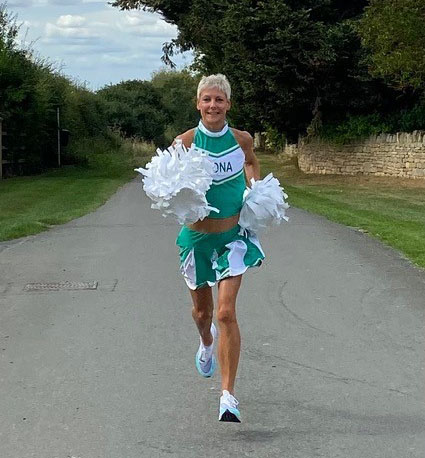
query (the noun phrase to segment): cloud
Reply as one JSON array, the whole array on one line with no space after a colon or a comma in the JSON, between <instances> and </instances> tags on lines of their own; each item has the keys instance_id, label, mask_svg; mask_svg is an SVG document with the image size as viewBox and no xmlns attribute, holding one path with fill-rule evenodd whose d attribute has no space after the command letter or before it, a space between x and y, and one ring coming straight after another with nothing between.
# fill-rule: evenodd
<instances>
[{"instance_id":1,"label":"cloud","mask_svg":"<svg viewBox=\"0 0 425 458\"><path fill-rule=\"evenodd\" d=\"M106 47L113 50L112 62L117 58L115 49L131 52L139 52L156 54L159 62L164 41L169 40L176 32L175 27L161 20L158 15L153 15L139 11L126 13L108 9L92 12L83 15L76 15L68 14L59 16L54 23L49 21L45 26L43 42L51 46L61 46L64 54L76 54L80 52L94 53L94 49L101 43L109 43ZM123 61L129 58L123 56Z\"/></svg>"},{"instance_id":2,"label":"cloud","mask_svg":"<svg viewBox=\"0 0 425 458\"><path fill-rule=\"evenodd\" d=\"M7 2L7 6L9 10L14 8L16 7L25 8L33 6L36 2L32 0L8 0Z\"/></svg>"},{"instance_id":3,"label":"cloud","mask_svg":"<svg viewBox=\"0 0 425 458\"><path fill-rule=\"evenodd\" d=\"M106 28L106 27L110 29L111 25L110 23L106 22L94 21L96 22L91 22L91 26L95 27Z\"/></svg>"},{"instance_id":4,"label":"cloud","mask_svg":"<svg viewBox=\"0 0 425 458\"><path fill-rule=\"evenodd\" d=\"M82 39L93 38L97 38L99 37L88 29L78 28L72 27L66 28L62 28L50 23L47 23L45 28L46 32L47 41L53 38L62 38L60 37L67 38Z\"/></svg>"},{"instance_id":5,"label":"cloud","mask_svg":"<svg viewBox=\"0 0 425 458\"><path fill-rule=\"evenodd\" d=\"M49 5L62 6L69 6L85 4L90 3L101 3L105 4L107 2L104 0L7 0L8 7L20 7L22 8L36 6L43 6L45 7Z\"/></svg>"},{"instance_id":6,"label":"cloud","mask_svg":"<svg viewBox=\"0 0 425 458\"><path fill-rule=\"evenodd\" d=\"M164 21L157 17L148 16L140 12L131 12L125 14L123 18L119 20L117 25L120 30L125 31L130 34L142 37L161 37L167 39L172 35L176 36L177 29L176 27Z\"/></svg>"},{"instance_id":7,"label":"cloud","mask_svg":"<svg viewBox=\"0 0 425 458\"><path fill-rule=\"evenodd\" d=\"M23 28L28 28L32 26L36 25L34 22L26 20L25 20L20 23Z\"/></svg>"},{"instance_id":8,"label":"cloud","mask_svg":"<svg viewBox=\"0 0 425 458\"><path fill-rule=\"evenodd\" d=\"M96 41L83 43L79 42L74 42L73 43L71 39L66 45L66 54L70 56L80 56L83 54L86 56L90 55L90 56L94 55L98 56L102 54L120 54L125 53L127 49L125 47L117 45L112 45L108 43L104 43L103 40ZM92 56L90 57L92 64L93 64Z\"/></svg>"},{"instance_id":9,"label":"cloud","mask_svg":"<svg viewBox=\"0 0 425 458\"><path fill-rule=\"evenodd\" d=\"M162 65L161 59L163 43L172 39L177 35L177 28L163 21L159 15L137 10L121 11L108 5L106 0L99 1L95 0L11 0L35 7L20 10L19 19L26 22L20 32L25 41L34 43L33 47L42 55L55 62L76 78L90 80L92 85L96 86L114 81L138 78L149 78L150 74ZM183 58L176 55L176 64L184 65ZM60 2L69 6L60 6ZM25 27L29 27L26 36Z\"/></svg>"},{"instance_id":10,"label":"cloud","mask_svg":"<svg viewBox=\"0 0 425 458\"><path fill-rule=\"evenodd\" d=\"M47 23L45 27L46 41L49 42L54 38L60 38L71 39L71 43L76 40L80 41L90 39L96 39L100 38L99 34L90 28L85 26L87 21L86 17L75 15L62 15L57 19L56 24Z\"/></svg>"},{"instance_id":11,"label":"cloud","mask_svg":"<svg viewBox=\"0 0 425 458\"><path fill-rule=\"evenodd\" d=\"M76 15L63 15L58 18L56 22L57 26L67 28L75 28L83 26L86 22L87 21L85 17Z\"/></svg>"},{"instance_id":12,"label":"cloud","mask_svg":"<svg viewBox=\"0 0 425 458\"><path fill-rule=\"evenodd\" d=\"M6 1L8 9L19 8L40 7L44 7L49 4L58 5L77 5L84 1L91 1L89 0L8 0ZM94 0L97 1L99 0Z\"/></svg>"},{"instance_id":13,"label":"cloud","mask_svg":"<svg viewBox=\"0 0 425 458\"><path fill-rule=\"evenodd\" d=\"M83 2L80 0L48 0L47 3L51 5L72 6L70 5L79 5Z\"/></svg>"},{"instance_id":14,"label":"cloud","mask_svg":"<svg viewBox=\"0 0 425 458\"><path fill-rule=\"evenodd\" d=\"M147 60L157 60L159 56L155 53L149 53L143 52L145 53L137 53L115 56L117 55L111 55L108 53L103 54L101 57L104 62L115 63L125 65L134 65L136 66Z\"/></svg>"}]
</instances>

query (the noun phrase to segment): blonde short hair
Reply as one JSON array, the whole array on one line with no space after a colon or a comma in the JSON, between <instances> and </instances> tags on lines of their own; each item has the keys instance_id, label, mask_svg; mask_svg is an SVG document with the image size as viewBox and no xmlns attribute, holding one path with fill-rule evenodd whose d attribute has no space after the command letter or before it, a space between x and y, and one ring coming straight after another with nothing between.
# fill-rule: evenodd
<instances>
[{"instance_id":1,"label":"blonde short hair","mask_svg":"<svg viewBox=\"0 0 425 458\"><path fill-rule=\"evenodd\" d=\"M214 87L222 91L226 96L228 100L230 100L231 94L231 88L228 80L225 75L221 74L215 74L207 76L203 76L200 81L197 90L197 99L199 99L201 94L204 89Z\"/></svg>"}]
</instances>

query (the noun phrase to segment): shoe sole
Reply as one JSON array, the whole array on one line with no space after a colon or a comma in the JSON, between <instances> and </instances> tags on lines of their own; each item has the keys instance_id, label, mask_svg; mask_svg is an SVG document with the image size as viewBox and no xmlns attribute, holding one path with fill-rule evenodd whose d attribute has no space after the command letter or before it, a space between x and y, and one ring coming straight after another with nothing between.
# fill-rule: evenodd
<instances>
[{"instance_id":1,"label":"shoe sole","mask_svg":"<svg viewBox=\"0 0 425 458\"><path fill-rule=\"evenodd\" d=\"M232 422L241 423L241 420L233 413L226 409L226 410L221 416L219 419L219 421L224 422Z\"/></svg>"}]
</instances>

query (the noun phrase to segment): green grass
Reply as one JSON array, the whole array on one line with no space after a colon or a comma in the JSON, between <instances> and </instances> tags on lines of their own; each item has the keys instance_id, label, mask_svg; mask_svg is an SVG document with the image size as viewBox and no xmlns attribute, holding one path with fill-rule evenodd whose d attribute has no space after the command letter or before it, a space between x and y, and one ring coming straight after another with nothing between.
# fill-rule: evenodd
<instances>
[{"instance_id":1,"label":"green grass","mask_svg":"<svg viewBox=\"0 0 425 458\"><path fill-rule=\"evenodd\" d=\"M419 266L425 267L425 180L406 180L393 178L353 177L305 175L298 171L293 161L284 162L275 155L259 155L262 166L262 176L272 171L277 176L287 192L290 205L322 215L331 220L353 227L359 228L401 252Z\"/></svg>"},{"instance_id":2,"label":"green grass","mask_svg":"<svg viewBox=\"0 0 425 458\"><path fill-rule=\"evenodd\" d=\"M408 180L380 178L305 175L298 171L294 161L284 162L274 155L261 154L260 158L263 176L271 171L279 178L289 196L291 206L301 208L324 216L331 220L360 229L378 238L387 244L399 250L419 266L425 267L425 180ZM38 233L54 225L64 223L94 210L101 205L123 184L135 176L134 167L145 163L154 151L152 144L137 148L128 143L115 150L106 144L93 141L81 145L82 154L87 156L86 167L66 167L36 176L12 178L0 181L0 237L2 241Z\"/></svg>"},{"instance_id":3,"label":"green grass","mask_svg":"<svg viewBox=\"0 0 425 458\"><path fill-rule=\"evenodd\" d=\"M107 201L110 196L122 185L137 175L132 169L137 165L144 165L149 158L135 155L130 155L126 149L128 145L112 151L107 143L92 140L84 143L81 147L80 155L89 150L85 167L69 166L36 176L19 177L0 180L0 241L7 240L38 233L53 225L62 224L94 210Z\"/></svg>"}]
</instances>

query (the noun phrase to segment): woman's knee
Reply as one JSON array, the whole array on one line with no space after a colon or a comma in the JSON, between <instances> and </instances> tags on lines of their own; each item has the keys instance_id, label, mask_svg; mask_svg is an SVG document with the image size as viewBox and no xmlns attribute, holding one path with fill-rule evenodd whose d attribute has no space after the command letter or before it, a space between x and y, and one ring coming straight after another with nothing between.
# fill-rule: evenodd
<instances>
[{"instance_id":1,"label":"woman's knee","mask_svg":"<svg viewBox=\"0 0 425 458\"><path fill-rule=\"evenodd\" d=\"M213 318L213 313L212 309L208 308L198 308L194 306L192 309L192 314L193 318L197 321L205 321Z\"/></svg>"},{"instance_id":2,"label":"woman's knee","mask_svg":"<svg viewBox=\"0 0 425 458\"><path fill-rule=\"evenodd\" d=\"M228 324L233 323L237 321L235 308L234 308L231 303L229 307L229 304L228 306L222 305L222 306L218 308L217 315L217 319L219 323L224 324Z\"/></svg>"}]
</instances>

